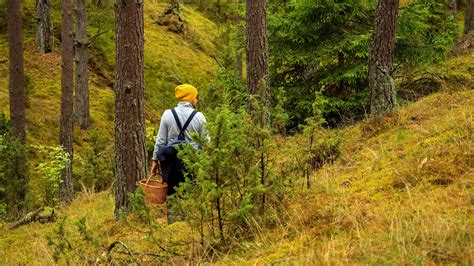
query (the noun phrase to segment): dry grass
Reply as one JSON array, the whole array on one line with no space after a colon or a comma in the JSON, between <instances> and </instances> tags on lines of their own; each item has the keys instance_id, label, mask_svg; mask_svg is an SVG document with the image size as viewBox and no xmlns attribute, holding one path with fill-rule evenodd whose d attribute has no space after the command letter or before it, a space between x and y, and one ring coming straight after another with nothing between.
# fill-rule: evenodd
<instances>
[{"instance_id":1,"label":"dry grass","mask_svg":"<svg viewBox=\"0 0 474 266\"><path fill-rule=\"evenodd\" d=\"M369 119L339 131L320 130L315 133L316 139L323 140L328 137L341 139L339 157L334 163L325 165L311 175L312 189L296 189L290 201L285 203L286 213L276 217L274 228L262 228L257 222L249 231L252 240L236 244L231 254L215 254L210 261L224 265L301 264L305 265L322 264L459 264L470 265L474 263L474 136L474 96L472 76L474 54L469 52L450 59L448 63L433 70L444 74L442 91L403 108L398 112L388 116ZM166 227L159 220L149 227L131 218L127 221L112 220L113 202L110 192L92 193L86 189L72 204L60 210L60 217L67 217L66 226L70 239L91 258L102 260L104 248L116 240L121 240L136 252L162 252L169 263L185 264L187 259L197 263L209 261L195 254L212 254L212 250L198 250L191 243L196 237L183 222ZM185 81L186 74L183 69L197 74L187 80L205 85L210 80L199 80L200 76L210 75L214 64L206 52L214 46L211 38L198 44L185 40L190 36L167 35L166 29L156 26L148 15L146 22L146 58L150 63L148 70L148 91L160 94L177 79ZM55 53L45 56L35 53L31 45L27 43L26 68L32 83L29 93L28 143L55 144L58 135L59 103L59 55ZM46 236L54 235L55 225L34 223L11 231L6 230L5 224L0 224L0 264L54 264L53 253L47 244ZM96 126L105 133L112 135L113 127L111 116L113 96L110 88L101 85L100 78L92 75L91 98L92 115ZM287 146L279 160L282 172L293 175L296 183L301 181L301 175L291 167L305 161L297 156L308 144L307 136L300 135L290 139L277 138L278 147ZM0 110L8 114L7 64L0 56ZM87 246L73 223L85 215L88 227L99 242L99 247ZM152 100L155 96L148 94L147 110L153 115L146 117L151 125L159 115L156 108L169 103ZM189 15L188 19L202 35L209 22L195 15L191 9L184 9ZM145 6L147 14L160 11L165 4ZM154 71L165 71L157 65L170 70L163 79L151 76ZM159 249L157 243L183 256L166 257L172 255ZM6 54L6 36L0 36L0 53ZM151 264L161 262L152 257L140 256L142 262ZM181 53L194 53L195 57L183 59ZM181 45L181 50L172 49L177 43ZM83 139L83 133L78 133L76 139ZM81 155L81 145L75 150ZM76 258L72 263L82 263ZM40 110L43 116L36 115Z\"/></svg>"},{"instance_id":2,"label":"dry grass","mask_svg":"<svg viewBox=\"0 0 474 266\"><path fill-rule=\"evenodd\" d=\"M334 163L326 165L311 175L313 187L309 190L299 190L286 206L289 212L281 218L274 229L254 229L255 240L249 243L243 243L240 251L221 257L220 264L241 265L286 264L294 265L389 264L452 264L471 265L474 261L474 94L472 83L472 71L463 71L472 68L473 54L469 53L452 59L441 70L448 76L455 76L463 72L463 79L445 79L442 91L403 108L399 112L383 117L372 118L340 131L319 130L315 134L315 139L342 138L339 157ZM278 140L279 145L288 147L278 163L285 168L291 168L291 164L304 164L303 150L308 148L309 135L301 135L285 140ZM294 180L303 183L301 172L294 170Z\"/></svg>"}]
</instances>

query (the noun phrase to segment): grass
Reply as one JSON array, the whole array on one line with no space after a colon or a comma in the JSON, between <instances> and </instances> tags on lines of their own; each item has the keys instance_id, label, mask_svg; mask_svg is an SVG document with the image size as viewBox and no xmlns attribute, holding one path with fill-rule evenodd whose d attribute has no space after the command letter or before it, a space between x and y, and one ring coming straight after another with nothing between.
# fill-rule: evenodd
<instances>
[{"instance_id":1,"label":"grass","mask_svg":"<svg viewBox=\"0 0 474 266\"><path fill-rule=\"evenodd\" d=\"M286 212L275 217L274 226L268 229L254 223L245 241L234 241L232 252L223 254L209 248L202 250L195 243L196 237L186 224L180 222L166 227L161 219L144 222L135 214L126 220L113 221L113 199L110 191L95 193L88 188L78 195L72 204L58 209L59 217L65 217L65 238L71 242L76 253L64 253L60 263L85 263L83 258L104 264L107 260L107 246L119 239L137 254L136 259L144 264L202 262L211 262L222 265L301 264L453 264L470 265L474 263L474 150L473 132L474 96L472 75L474 56L472 51L450 59L446 64L435 66L431 71L440 75L441 91L402 107L399 112L387 116L368 119L347 128L335 130L317 130L314 137L318 144L337 143L338 154L334 162L325 164L310 174L311 189L301 189L303 181L300 166L304 163L309 135L303 134L288 138L276 137L278 160L276 171L291 175L296 187L289 200L280 204ZM192 9L184 6L183 16L189 23L189 35L174 34L153 22L166 4L159 2L145 5L145 67L147 124L149 128L155 127L161 112L173 104L172 88L176 82L191 82L204 89L213 79L215 64L212 58L215 45L216 27ZM26 40L25 65L28 88L27 132L29 144L56 145L58 137L60 81L60 63L58 50L48 56L35 52L31 38ZM47 236L59 243L58 223L52 224L33 223L10 231L5 223L0 223L0 264L55 264L54 249L48 246ZM110 39L113 33L109 32L98 36L92 57L98 65L91 76L91 108L93 125L102 134L110 150L113 131L113 93L109 83L114 76L110 66L115 58ZM0 37L0 109L8 115L8 70L6 37L3 33ZM80 177L91 134L75 128L76 174ZM86 234L79 232L77 222L84 217L91 240L85 240ZM114 259L123 258L122 263L127 263L125 255L114 252ZM151 217L163 217L156 209ZM33 155L32 166L41 160ZM32 183L39 179L32 173ZM122 247L115 250L126 252ZM153 253L159 257L144 254Z\"/></svg>"},{"instance_id":2,"label":"grass","mask_svg":"<svg viewBox=\"0 0 474 266\"><path fill-rule=\"evenodd\" d=\"M241 251L221 257L219 264L225 265L286 264L306 265L319 264L337 265L342 264L454 264L469 265L474 263L474 214L472 205L474 201L474 137L474 94L472 83L472 71L463 72L463 79L448 78L472 66L473 52L462 57L452 58L441 70L446 76L442 91L402 108L398 112L387 116L368 119L353 126L338 130L320 130L315 133L315 139L321 142L335 143L334 139L340 139L338 159L333 163L328 163L311 174L312 189L298 190L286 206L287 214L279 218L278 227L271 229L260 229L253 242L242 244ZM279 162L281 167L302 164L301 155L307 153L309 134L294 136L279 144L287 150ZM293 173L295 182L304 183L301 170Z\"/></svg>"},{"instance_id":3,"label":"grass","mask_svg":"<svg viewBox=\"0 0 474 266\"><path fill-rule=\"evenodd\" d=\"M231 253L227 254L216 253L212 262L223 265L300 264L453 264L468 265L474 263L474 218L472 205L474 201L473 142L474 91L469 88L454 89L449 87L444 91L431 95L388 116L369 119L350 127L334 132L326 130L318 131L315 136L323 141L325 136L342 138L339 145L340 155L334 163L326 164L311 175L312 185L310 189L296 189L289 202L281 204L287 211L277 218L273 228L264 228L256 224L250 228L249 239L244 242L236 242ZM133 250L140 253L158 250L156 240L160 235L159 244L168 249L172 249L183 256L162 255L171 263L184 263L184 259L196 262L202 261L202 257L190 254L197 249L192 243L182 246L176 243L192 242L196 239L185 224L179 223L172 226L164 226L159 222L152 222L152 226L144 225L135 218L125 221L112 221L113 201L109 191L98 193L82 193L72 204L60 210L60 216L67 217L66 230L70 239L80 247L87 247L84 252L91 258L102 258L103 249L116 240L121 240ZM3 264L19 264L33 261L40 264L53 263L53 251L47 247L46 235L55 235L53 225L31 224L12 231L0 230ZM83 216L87 217L88 228L96 238L100 238L100 249L84 244L81 235L77 231L75 222ZM278 138L279 151L285 145L299 153L305 148L307 134L287 139ZM280 157L279 165L293 161L295 156ZM136 255L142 262L157 263L153 258ZM299 174L293 173L295 181L299 182Z\"/></svg>"}]
</instances>

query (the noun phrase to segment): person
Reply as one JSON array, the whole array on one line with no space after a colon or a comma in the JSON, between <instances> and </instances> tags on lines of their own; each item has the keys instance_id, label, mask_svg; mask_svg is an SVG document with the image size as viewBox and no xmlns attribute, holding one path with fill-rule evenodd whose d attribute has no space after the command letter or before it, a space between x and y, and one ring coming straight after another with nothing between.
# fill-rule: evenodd
<instances>
[{"instance_id":1,"label":"person","mask_svg":"<svg viewBox=\"0 0 474 266\"><path fill-rule=\"evenodd\" d=\"M198 105L199 102L198 91L195 87L189 84L183 84L175 87L175 95L179 102L175 108L166 110L162 115L158 133L156 139L153 153L151 169L151 175L156 175L160 166L163 176L163 181L167 183L168 187L167 197L176 194L176 188L181 182L185 182L185 167L183 162L177 157L175 152L170 155L167 148L174 143L181 141L191 143L194 141L189 133L196 132L202 135L206 134L205 129L206 117L201 113L194 110ZM168 206L168 223L174 223L174 212L171 206ZM183 128L181 136L180 137L181 129Z\"/></svg>"}]
</instances>

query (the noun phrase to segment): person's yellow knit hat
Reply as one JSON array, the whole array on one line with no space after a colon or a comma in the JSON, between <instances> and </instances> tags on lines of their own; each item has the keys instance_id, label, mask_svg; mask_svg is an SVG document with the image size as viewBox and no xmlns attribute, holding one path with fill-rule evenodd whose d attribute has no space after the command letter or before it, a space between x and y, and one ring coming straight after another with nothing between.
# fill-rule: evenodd
<instances>
[{"instance_id":1,"label":"person's yellow knit hat","mask_svg":"<svg viewBox=\"0 0 474 266\"><path fill-rule=\"evenodd\" d=\"M189 84L184 84L177 86L175 89L175 95L178 100L186 102L191 102L197 97L198 93L197 89L193 86Z\"/></svg>"}]
</instances>

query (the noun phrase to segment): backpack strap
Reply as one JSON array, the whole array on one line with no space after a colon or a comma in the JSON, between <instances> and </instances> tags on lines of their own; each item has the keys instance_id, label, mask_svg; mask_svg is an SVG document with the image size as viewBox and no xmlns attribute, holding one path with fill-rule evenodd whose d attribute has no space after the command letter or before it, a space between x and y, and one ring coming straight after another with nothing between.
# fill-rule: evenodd
<instances>
[{"instance_id":1,"label":"backpack strap","mask_svg":"<svg viewBox=\"0 0 474 266\"><path fill-rule=\"evenodd\" d=\"M174 108L171 110L176 122L180 132L178 136L178 140L185 140L185 136L184 133L195 115L196 115L197 112L195 111L194 110L188 118L183 127L182 128L177 114Z\"/></svg>"},{"instance_id":2,"label":"backpack strap","mask_svg":"<svg viewBox=\"0 0 474 266\"><path fill-rule=\"evenodd\" d=\"M181 134L182 128L180 121L174 108L172 108L171 111L173 115L179 130L180 130L180 134Z\"/></svg>"}]
</instances>

